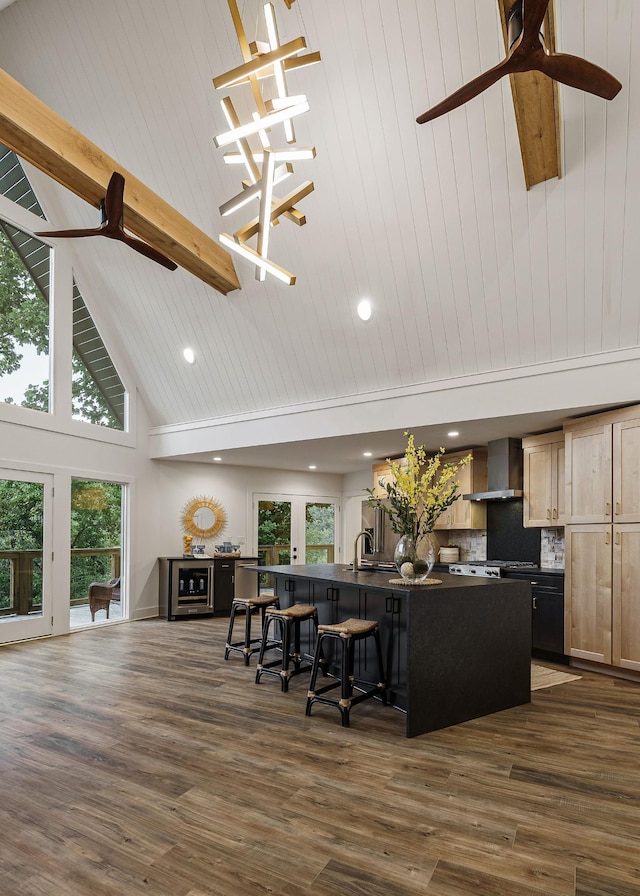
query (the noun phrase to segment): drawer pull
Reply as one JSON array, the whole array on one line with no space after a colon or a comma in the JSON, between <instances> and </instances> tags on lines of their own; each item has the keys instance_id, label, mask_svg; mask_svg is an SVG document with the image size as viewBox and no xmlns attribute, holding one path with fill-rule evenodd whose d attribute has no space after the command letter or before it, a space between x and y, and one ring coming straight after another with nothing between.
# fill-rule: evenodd
<instances>
[{"instance_id":1,"label":"drawer pull","mask_svg":"<svg viewBox=\"0 0 640 896\"><path fill-rule=\"evenodd\" d=\"M532 597L532 601L533 609L536 610L537 610L537 600L536 596L534 596Z\"/></svg>"}]
</instances>

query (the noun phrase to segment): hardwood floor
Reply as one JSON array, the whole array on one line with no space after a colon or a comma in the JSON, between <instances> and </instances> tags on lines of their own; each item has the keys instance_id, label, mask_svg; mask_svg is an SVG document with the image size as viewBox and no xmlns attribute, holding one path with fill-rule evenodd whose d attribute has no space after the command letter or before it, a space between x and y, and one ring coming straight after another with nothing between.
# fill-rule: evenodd
<instances>
[{"instance_id":1,"label":"hardwood floor","mask_svg":"<svg viewBox=\"0 0 640 896\"><path fill-rule=\"evenodd\" d=\"M585 672L581 680L533 693L531 704L410 740L404 737L404 717L372 700L353 708L351 729L341 729L335 708L317 705L311 718L303 715L308 676L296 677L285 695L274 678L254 685L255 655L248 670L237 655L222 661L227 622L215 619L169 623L155 619L0 648L0 895L5 896L246 896L567 896L631 896L640 893L640 685Z\"/></svg>"}]
</instances>

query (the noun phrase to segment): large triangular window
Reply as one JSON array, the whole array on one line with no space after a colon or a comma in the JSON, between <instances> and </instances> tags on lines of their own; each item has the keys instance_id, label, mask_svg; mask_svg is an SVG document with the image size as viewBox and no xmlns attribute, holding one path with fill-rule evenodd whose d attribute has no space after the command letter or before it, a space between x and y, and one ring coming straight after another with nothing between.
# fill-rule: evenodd
<instances>
[{"instance_id":1,"label":"large triangular window","mask_svg":"<svg viewBox=\"0 0 640 896\"><path fill-rule=\"evenodd\" d=\"M0 220L0 400L47 412L49 408L49 347L50 343L49 306L51 249L38 239ZM126 423L126 392L74 279L73 294L72 418L124 431ZM16 154L0 144L0 193L40 217L46 218Z\"/></svg>"}]
</instances>

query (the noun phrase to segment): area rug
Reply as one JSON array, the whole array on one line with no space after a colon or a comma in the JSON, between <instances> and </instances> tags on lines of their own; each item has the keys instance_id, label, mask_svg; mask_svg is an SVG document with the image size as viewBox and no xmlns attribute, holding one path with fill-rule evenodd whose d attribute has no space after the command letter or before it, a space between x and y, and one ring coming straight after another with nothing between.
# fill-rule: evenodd
<instances>
[{"instance_id":1,"label":"area rug","mask_svg":"<svg viewBox=\"0 0 640 896\"><path fill-rule=\"evenodd\" d=\"M553 669L540 666L535 664L531 664L531 691L537 690L550 687L568 682L577 680L582 678L582 676L567 673Z\"/></svg>"}]
</instances>

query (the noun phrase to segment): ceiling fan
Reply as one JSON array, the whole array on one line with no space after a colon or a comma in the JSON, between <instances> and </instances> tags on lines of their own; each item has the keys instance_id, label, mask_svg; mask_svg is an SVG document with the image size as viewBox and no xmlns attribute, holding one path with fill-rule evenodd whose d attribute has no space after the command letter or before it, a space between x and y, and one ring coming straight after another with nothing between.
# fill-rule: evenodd
<instances>
[{"instance_id":1,"label":"ceiling fan","mask_svg":"<svg viewBox=\"0 0 640 896\"><path fill-rule=\"evenodd\" d=\"M504 60L465 85L416 119L419 124L430 121L457 108L478 95L507 74L530 71L538 71L559 82L609 100L613 99L621 89L621 83L610 73L583 58L563 53L551 53L544 46L541 29L550 0L518 0L511 8L508 17L509 52Z\"/></svg>"},{"instance_id":2,"label":"ceiling fan","mask_svg":"<svg viewBox=\"0 0 640 896\"><path fill-rule=\"evenodd\" d=\"M120 241L155 262L171 270L176 270L178 265L158 251L144 242L126 234L123 228L124 186L126 181L121 173L114 172L111 177L107 188L105 197L101 200L100 207L102 219L99 227L88 229L72 229L60 231L49 231L36 233L35 236L74 238L93 236L102 236Z\"/></svg>"}]
</instances>

